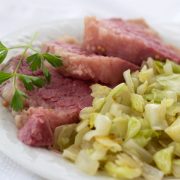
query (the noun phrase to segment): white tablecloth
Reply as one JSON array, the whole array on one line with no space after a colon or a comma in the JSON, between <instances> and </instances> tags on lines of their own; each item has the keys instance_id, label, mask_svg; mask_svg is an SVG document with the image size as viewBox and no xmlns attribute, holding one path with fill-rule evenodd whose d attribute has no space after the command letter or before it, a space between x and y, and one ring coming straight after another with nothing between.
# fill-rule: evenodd
<instances>
[{"instance_id":1,"label":"white tablecloth","mask_svg":"<svg viewBox=\"0 0 180 180\"><path fill-rule=\"evenodd\" d=\"M166 22L180 22L180 0L151 0L147 1L143 0L70 0L6 0L0 0L0 37L1 37L28 25L40 23L59 19L64 18L75 18L82 17L86 15L94 15L102 17L119 16L126 18L141 17L146 17L147 19L151 19L155 21ZM43 179L25 169L14 162L0 152L0 180L12 180L16 179L21 180L41 180Z\"/></svg>"}]
</instances>

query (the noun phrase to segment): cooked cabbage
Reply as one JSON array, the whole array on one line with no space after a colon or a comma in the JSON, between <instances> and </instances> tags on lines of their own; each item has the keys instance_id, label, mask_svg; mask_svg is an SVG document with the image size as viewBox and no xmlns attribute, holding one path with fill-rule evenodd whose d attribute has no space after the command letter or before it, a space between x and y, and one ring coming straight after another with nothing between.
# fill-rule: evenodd
<instances>
[{"instance_id":1,"label":"cooked cabbage","mask_svg":"<svg viewBox=\"0 0 180 180\"><path fill-rule=\"evenodd\" d=\"M137 135L133 138L137 144L138 144L142 147L144 147L150 142L152 138L157 137L158 137L158 133L155 131L151 129L142 129L144 130L140 130Z\"/></svg>"},{"instance_id":2,"label":"cooked cabbage","mask_svg":"<svg viewBox=\"0 0 180 180\"><path fill-rule=\"evenodd\" d=\"M138 76L140 81L140 82L144 83L145 81L149 81L148 82L153 80L154 72L152 68L147 69L147 68L145 65L140 72Z\"/></svg>"},{"instance_id":3,"label":"cooked cabbage","mask_svg":"<svg viewBox=\"0 0 180 180\"><path fill-rule=\"evenodd\" d=\"M109 93L111 89L109 87L98 84L95 84L91 86L92 91L91 95L93 96L91 97L98 98L102 98L106 97Z\"/></svg>"},{"instance_id":4,"label":"cooked cabbage","mask_svg":"<svg viewBox=\"0 0 180 180\"><path fill-rule=\"evenodd\" d=\"M69 146L68 148L64 149L63 154L62 154L64 158L66 158L74 162L76 160L78 153L79 155L80 148L77 146L73 144L74 145Z\"/></svg>"},{"instance_id":5,"label":"cooked cabbage","mask_svg":"<svg viewBox=\"0 0 180 180\"><path fill-rule=\"evenodd\" d=\"M180 65L170 61L162 62L148 58L147 62L143 63L141 70L131 73L129 69L123 73L125 82L118 85L112 88L98 84L91 85L93 101L92 106L84 108L80 113L80 122L76 125L66 125L58 127L55 131L55 139L54 146L59 150L63 150L63 156L76 164L83 171L91 175L95 175L99 170L107 173L114 178L125 179L139 179L154 180L170 179L171 176L180 177L180 146Z\"/></svg>"},{"instance_id":6,"label":"cooked cabbage","mask_svg":"<svg viewBox=\"0 0 180 180\"><path fill-rule=\"evenodd\" d=\"M175 142L179 142L180 144L180 116L179 116L176 121L173 122L169 127L165 129L165 131Z\"/></svg>"},{"instance_id":7,"label":"cooked cabbage","mask_svg":"<svg viewBox=\"0 0 180 180\"><path fill-rule=\"evenodd\" d=\"M113 152L117 152L122 151L122 148L120 144L116 141L107 137L96 137L96 141L100 144L107 148L109 150Z\"/></svg>"},{"instance_id":8,"label":"cooked cabbage","mask_svg":"<svg viewBox=\"0 0 180 180\"><path fill-rule=\"evenodd\" d=\"M161 85L163 89L175 91L177 94L178 95L180 95L180 74L176 74L174 73L170 75L161 75L157 76L157 82Z\"/></svg>"},{"instance_id":9,"label":"cooked cabbage","mask_svg":"<svg viewBox=\"0 0 180 180\"><path fill-rule=\"evenodd\" d=\"M75 129L77 125L78 124L71 124L67 125L63 125L56 128L54 134L54 147L59 150L62 151L66 148L73 144L75 137L76 133Z\"/></svg>"},{"instance_id":10,"label":"cooked cabbage","mask_svg":"<svg viewBox=\"0 0 180 180\"><path fill-rule=\"evenodd\" d=\"M88 174L92 175L96 174L97 170L99 166L99 164L98 160L93 160L93 158L91 158L91 152L90 152L87 150L81 150L77 156L76 161L75 159L75 163L79 169L80 169Z\"/></svg>"},{"instance_id":11,"label":"cooked cabbage","mask_svg":"<svg viewBox=\"0 0 180 180\"><path fill-rule=\"evenodd\" d=\"M145 82L137 87L137 94L141 95L145 94L146 90L147 92L148 85L148 81L145 81Z\"/></svg>"},{"instance_id":12,"label":"cooked cabbage","mask_svg":"<svg viewBox=\"0 0 180 180\"><path fill-rule=\"evenodd\" d=\"M180 178L180 159L177 159L173 160L173 175L178 178Z\"/></svg>"},{"instance_id":13,"label":"cooked cabbage","mask_svg":"<svg viewBox=\"0 0 180 180\"><path fill-rule=\"evenodd\" d=\"M144 98L140 95L132 93L131 96L131 105L133 109L137 111L142 113L144 110L145 102Z\"/></svg>"},{"instance_id":14,"label":"cooked cabbage","mask_svg":"<svg viewBox=\"0 0 180 180\"><path fill-rule=\"evenodd\" d=\"M154 154L154 160L158 168L165 174L171 174L172 172L172 165L173 155L174 147L172 146L170 146L166 148L159 151Z\"/></svg>"},{"instance_id":15,"label":"cooked cabbage","mask_svg":"<svg viewBox=\"0 0 180 180\"><path fill-rule=\"evenodd\" d=\"M141 124L140 120L136 119L138 118L132 117L130 119L129 117L127 131L126 136L126 140L133 138L140 130L141 128Z\"/></svg>"},{"instance_id":16,"label":"cooked cabbage","mask_svg":"<svg viewBox=\"0 0 180 180\"><path fill-rule=\"evenodd\" d=\"M98 136L105 136L109 135L109 134L111 127L111 123L112 123L110 119L107 116L99 114L100 115L97 115L94 121L95 130L92 130L88 132L84 135L84 139L88 141L92 139L93 137Z\"/></svg>"},{"instance_id":17,"label":"cooked cabbage","mask_svg":"<svg viewBox=\"0 0 180 180\"><path fill-rule=\"evenodd\" d=\"M116 136L116 137L125 138L127 132L128 126L128 119L130 118L123 116L115 118L114 119L112 123L110 133Z\"/></svg>"},{"instance_id":18,"label":"cooked cabbage","mask_svg":"<svg viewBox=\"0 0 180 180\"><path fill-rule=\"evenodd\" d=\"M130 70L128 70L124 72L123 75L128 88L129 88L130 92L132 92L132 94L135 90L134 89L134 85L130 72Z\"/></svg>"},{"instance_id":19,"label":"cooked cabbage","mask_svg":"<svg viewBox=\"0 0 180 180\"><path fill-rule=\"evenodd\" d=\"M139 145L132 139L128 140L127 142L123 143L123 150L129 154L134 155L138 158L145 162L150 163L152 162L153 158L151 154L152 153L150 153L144 148Z\"/></svg>"},{"instance_id":20,"label":"cooked cabbage","mask_svg":"<svg viewBox=\"0 0 180 180\"><path fill-rule=\"evenodd\" d=\"M150 103L145 106L145 117L149 122L151 126L152 129L157 130L163 130L168 126L166 120L165 116L166 114L166 108L161 104L154 104Z\"/></svg>"},{"instance_id":21,"label":"cooked cabbage","mask_svg":"<svg viewBox=\"0 0 180 180\"><path fill-rule=\"evenodd\" d=\"M133 179L140 176L142 172L140 168L134 168L127 166L120 166L112 162L107 162L105 166L105 170L113 177L118 178L122 178Z\"/></svg>"},{"instance_id":22,"label":"cooked cabbage","mask_svg":"<svg viewBox=\"0 0 180 180\"><path fill-rule=\"evenodd\" d=\"M101 144L97 142L94 142L93 147L94 149L91 155L91 158L94 160L98 160L98 161L106 159L106 154L108 150L108 148Z\"/></svg>"},{"instance_id":23,"label":"cooked cabbage","mask_svg":"<svg viewBox=\"0 0 180 180\"><path fill-rule=\"evenodd\" d=\"M158 169L146 163L143 163L143 176L145 179L146 180L162 180L164 175L164 173Z\"/></svg>"},{"instance_id":24,"label":"cooked cabbage","mask_svg":"<svg viewBox=\"0 0 180 180\"><path fill-rule=\"evenodd\" d=\"M168 145L173 146L174 146L174 154L179 157L180 157L180 143L174 142L173 142Z\"/></svg>"},{"instance_id":25,"label":"cooked cabbage","mask_svg":"<svg viewBox=\"0 0 180 180\"><path fill-rule=\"evenodd\" d=\"M172 65L170 61L166 61L165 65L163 67L164 73L168 75L173 74L173 69Z\"/></svg>"}]
</instances>

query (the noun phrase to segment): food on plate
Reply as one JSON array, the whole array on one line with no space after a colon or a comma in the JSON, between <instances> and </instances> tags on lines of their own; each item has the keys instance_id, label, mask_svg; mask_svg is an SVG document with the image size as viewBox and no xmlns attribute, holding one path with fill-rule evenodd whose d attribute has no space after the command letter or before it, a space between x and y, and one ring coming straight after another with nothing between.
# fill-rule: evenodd
<instances>
[{"instance_id":1,"label":"food on plate","mask_svg":"<svg viewBox=\"0 0 180 180\"><path fill-rule=\"evenodd\" d=\"M23 49L22 53L13 57L5 64L0 66L0 93L3 99L3 103L12 113L15 119L18 130L18 138L27 145L54 149L62 152L64 158L71 160L82 170L90 175L94 175L101 170L114 178L125 179L143 178L148 180L161 179L168 176L180 177L178 171L180 167L180 138L179 134L180 126L180 64L180 53L175 47L165 44L156 32L149 27L144 20L124 20L116 18L99 20L94 17L89 17L85 19L84 41L80 43L73 40L55 40L43 43L41 51L33 47L34 37L29 44L21 46L7 47L0 42L0 63L4 62L9 50L18 48Z\"/></svg>"},{"instance_id":2,"label":"food on plate","mask_svg":"<svg viewBox=\"0 0 180 180\"><path fill-rule=\"evenodd\" d=\"M138 69L139 67L138 66L120 58L115 57L111 57L96 55L83 50L79 44L75 44L58 41L53 41L55 42L48 42L44 44L43 50L46 52L62 56L63 64L64 65L59 68L60 73L64 75L64 76L76 78L84 80L90 80L94 82L98 82L112 85L116 85L118 83L122 82L123 78L122 74L125 70L129 69L133 71Z\"/></svg>"},{"instance_id":3,"label":"food on plate","mask_svg":"<svg viewBox=\"0 0 180 180\"><path fill-rule=\"evenodd\" d=\"M85 107L91 105L92 98L90 95L91 91L89 87L90 83L91 82L87 82L64 77L59 74L55 69L49 67L49 71L51 74L51 82L43 87L39 89L35 89L30 91L24 90L19 84L19 89L24 91L29 97L25 100L25 110L15 116L16 121L17 119L17 124L20 129L19 132L19 138L26 144L34 146L48 146L52 145L52 137L55 127L63 124L72 123L78 122L78 115L80 110ZM8 88L12 89L11 86L11 80L2 87L1 92L4 99L6 103L10 103L12 95L9 91L7 92ZM18 73L22 73L28 75L42 75L42 71L37 71L33 73L28 68L28 64L24 61ZM7 71L13 71L16 66L18 62L19 57L16 57L11 60L6 68Z\"/></svg>"},{"instance_id":4,"label":"food on plate","mask_svg":"<svg viewBox=\"0 0 180 180\"><path fill-rule=\"evenodd\" d=\"M63 151L63 156L76 164L80 169L89 174L93 175L100 171L105 171L111 176L118 178L132 179L142 177L149 180L160 179L167 175L173 175L180 178L178 171L179 167L179 145L180 141L179 137L180 115L180 65L167 61L163 63L150 58L142 67L140 71L136 71L132 73L128 70L124 72L124 76L125 82L118 85L113 88L98 84L91 85L93 99L92 106L81 109L80 116L81 121L75 126L64 125L56 128L55 144L56 148ZM66 133L66 129L71 129L71 134ZM64 141L68 137L69 141Z\"/></svg>"},{"instance_id":5,"label":"food on plate","mask_svg":"<svg viewBox=\"0 0 180 180\"><path fill-rule=\"evenodd\" d=\"M165 44L162 40L145 22L141 20L137 21L137 20L126 21L119 18L116 18L99 20L94 17L89 17L85 19L84 47L84 48L90 52L94 52L98 54L103 54L103 55L119 57L138 65L142 65L140 64L149 57L161 60L170 59L180 64L180 53L173 47Z\"/></svg>"},{"instance_id":6,"label":"food on plate","mask_svg":"<svg viewBox=\"0 0 180 180\"><path fill-rule=\"evenodd\" d=\"M33 37L29 43L17 46L10 47L6 47L1 41L0 44L0 65L1 63L0 70L0 84L2 84L0 88L2 88L6 83L10 81L9 85L7 90L4 90L5 94L9 97L10 103L11 108L15 111L19 111L23 109L25 99L27 99L27 95L21 90L20 91L19 86L29 91L33 90L35 88L40 88L44 86L45 84L49 83L51 79L51 75L48 69L44 64L48 62L52 67L59 67L62 65L62 61L60 57L52 54L47 53L43 53L38 50L33 48L33 42L36 36L36 32ZM9 51L15 49L23 49L22 53L18 56L15 58L10 59L14 62L10 62L10 67L8 66L9 64L2 64L5 60L6 56L7 56ZM37 72L35 73L33 72L40 70L41 72L40 76L37 76ZM25 68L25 72L23 66L25 61L28 68ZM31 50L31 54L29 54L30 52ZM8 105L7 102L6 105ZM8 92L10 91L11 93ZM10 94L11 96L8 95Z\"/></svg>"}]
</instances>

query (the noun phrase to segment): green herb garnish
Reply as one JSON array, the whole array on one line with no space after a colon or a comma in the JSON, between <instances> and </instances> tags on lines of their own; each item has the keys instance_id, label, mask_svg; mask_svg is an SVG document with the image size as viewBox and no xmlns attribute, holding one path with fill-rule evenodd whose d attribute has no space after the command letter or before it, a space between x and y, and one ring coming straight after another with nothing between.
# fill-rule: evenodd
<instances>
[{"instance_id":1,"label":"green herb garnish","mask_svg":"<svg viewBox=\"0 0 180 180\"><path fill-rule=\"evenodd\" d=\"M44 65L44 61L46 61L54 67L58 67L62 66L62 60L60 56L58 56L48 53L42 53L38 50L34 49L32 44L35 38L35 36L31 41L31 42L25 45L21 46L17 46L8 48L1 42L0 43L0 64L3 63L7 55L9 50L18 49L23 49L23 51L16 66L14 71L11 73L0 71L0 84L4 83L10 79L12 79L13 87L13 96L11 102L11 107L14 111L18 111L22 110L24 106L24 102L27 97L26 93L19 89L17 85L17 79L21 81L23 84L26 90L30 91L34 89L35 88L40 88L44 86L47 82L49 83L51 79L51 75L49 71ZM19 73L19 70L21 66L24 59L26 59L27 63L32 71L42 70L43 74L44 75L40 77L27 75ZM29 54L29 50L32 50L30 51L35 53L30 55Z\"/></svg>"}]
</instances>

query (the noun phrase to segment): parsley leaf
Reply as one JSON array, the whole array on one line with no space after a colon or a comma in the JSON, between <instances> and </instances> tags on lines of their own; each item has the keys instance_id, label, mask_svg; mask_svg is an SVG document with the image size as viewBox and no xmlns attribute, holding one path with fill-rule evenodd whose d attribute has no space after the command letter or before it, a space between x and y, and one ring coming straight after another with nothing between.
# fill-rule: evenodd
<instances>
[{"instance_id":1,"label":"parsley leaf","mask_svg":"<svg viewBox=\"0 0 180 180\"><path fill-rule=\"evenodd\" d=\"M24 106L24 101L26 97L27 99L27 95L23 92L17 89L16 89L11 102L11 106L13 110L18 111L22 110Z\"/></svg>"},{"instance_id":2,"label":"parsley leaf","mask_svg":"<svg viewBox=\"0 0 180 180\"><path fill-rule=\"evenodd\" d=\"M51 78L51 74L50 73L46 67L43 68L43 73L48 83L49 81L50 83Z\"/></svg>"},{"instance_id":3,"label":"parsley leaf","mask_svg":"<svg viewBox=\"0 0 180 180\"><path fill-rule=\"evenodd\" d=\"M37 53L32 55L28 57L27 58L27 63L29 64L32 71L37 71L35 70L40 69L41 65L41 57L39 53Z\"/></svg>"},{"instance_id":4,"label":"parsley leaf","mask_svg":"<svg viewBox=\"0 0 180 180\"><path fill-rule=\"evenodd\" d=\"M45 59L54 67L59 67L63 65L62 60L60 56L54 55L48 53L44 53L43 55L44 59Z\"/></svg>"},{"instance_id":5,"label":"parsley leaf","mask_svg":"<svg viewBox=\"0 0 180 180\"><path fill-rule=\"evenodd\" d=\"M34 88L34 86L39 87L39 88L44 86L45 82L46 81L42 78L40 77L30 76L21 74L20 73L19 78L23 83L26 89L29 90L33 90Z\"/></svg>"},{"instance_id":6,"label":"parsley leaf","mask_svg":"<svg viewBox=\"0 0 180 180\"><path fill-rule=\"evenodd\" d=\"M12 80L13 85L14 93L13 97L11 101L11 106L13 110L18 111L23 109L25 98L27 98L27 95L22 91L18 89L17 88L17 79L18 79L22 82L24 86L27 91L32 90L35 88L40 88L44 86L47 82L49 83L51 79L51 75L47 67L45 66L44 61L46 61L54 67L58 67L63 65L62 58L59 56L52 54L47 53L43 53L35 49L34 49L32 44L35 38L31 38L33 39L28 43L22 46L16 46L7 48L1 41L0 44L0 64L3 62L7 55L9 50L16 49L21 48L19 49L24 49L13 72L11 73L0 71L0 84L4 83L6 81L11 78L13 78L13 82ZM42 76L38 76L28 75L21 73L19 73L19 69L21 68L24 59L26 59L28 66L28 67L31 71L35 71L40 70L43 72ZM34 52L34 54L30 55L26 55L29 54L28 50L30 50Z\"/></svg>"},{"instance_id":7,"label":"parsley leaf","mask_svg":"<svg viewBox=\"0 0 180 180\"><path fill-rule=\"evenodd\" d=\"M0 63L2 63L6 57L8 52L8 48L6 48L0 41Z\"/></svg>"},{"instance_id":8,"label":"parsley leaf","mask_svg":"<svg viewBox=\"0 0 180 180\"><path fill-rule=\"evenodd\" d=\"M30 79L25 75L19 75L19 78L23 83L27 91L28 90L30 91L34 89L31 79Z\"/></svg>"},{"instance_id":9,"label":"parsley leaf","mask_svg":"<svg viewBox=\"0 0 180 180\"><path fill-rule=\"evenodd\" d=\"M45 84L45 80L44 79L40 77L30 76L31 80L34 86L35 84L35 86L40 88L43 87Z\"/></svg>"},{"instance_id":10,"label":"parsley leaf","mask_svg":"<svg viewBox=\"0 0 180 180\"><path fill-rule=\"evenodd\" d=\"M13 77L13 74L4 72L2 71L0 71L0 84L1 84L12 77Z\"/></svg>"}]
</instances>

